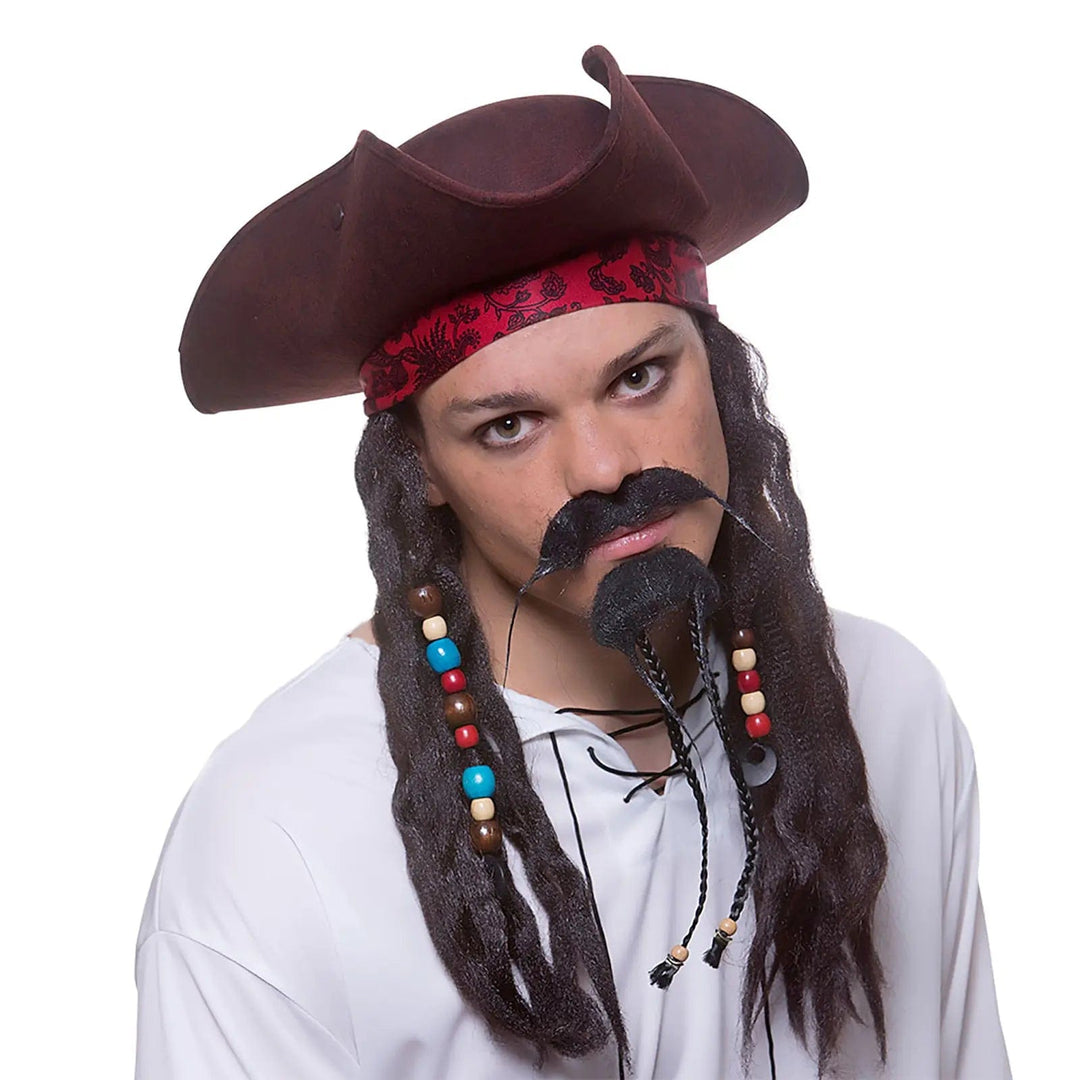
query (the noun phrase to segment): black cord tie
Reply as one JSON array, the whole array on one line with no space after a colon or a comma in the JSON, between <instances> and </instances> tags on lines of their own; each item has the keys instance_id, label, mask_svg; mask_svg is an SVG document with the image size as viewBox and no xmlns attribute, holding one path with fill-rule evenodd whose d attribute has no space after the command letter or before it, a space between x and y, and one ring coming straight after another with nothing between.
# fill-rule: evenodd
<instances>
[{"instance_id":1,"label":"black cord tie","mask_svg":"<svg viewBox=\"0 0 1080 1080\"><path fill-rule=\"evenodd\" d=\"M623 798L624 803L628 803L633 795L662 777L667 777L683 771L682 767L676 762L660 772L627 770L619 769L602 762L598 757L594 748L590 746L586 751L594 764L606 772L617 775L630 778L644 778L640 783L631 788Z\"/></svg>"},{"instance_id":2,"label":"black cord tie","mask_svg":"<svg viewBox=\"0 0 1080 1080\"><path fill-rule=\"evenodd\" d=\"M610 733L612 738L643 727L651 726L663 720L663 711L655 708L631 709L599 709L571 706L562 706L554 711L558 714L572 712L585 715L642 715L655 716L653 720L627 726ZM700 691L681 705L674 706L676 712L681 716L707 692L704 684ZM714 671L710 673L715 677L720 673Z\"/></svg>"},{"instance_id":3,"label":"black cord tie","mask_svg":"<svg viewBox=\"0 0 1080 1080\"><path fill-rule=\"evenodd\" d=\"M767 1041L771 1080L777 1080L775 1058L774 1039L772 1029L767 991L763 998L763 1005L764 1021Z\"/></svg>"},{"instance_id":4,"label":"black cord tie","mask_svg":"<svg viewBox=\"0 0 1080 1080\"><path fill-rule=\"evenodd\" d=\"M557 709L556 713L572 712L585 715L654 715L652 719L628 725L608 733L611 738L618 740L621 736L665 722L663 711L654 709L596 709L565 706ZM635 794L662 777L668 777L683 772L682 766L676 763L661 771L620 770L601 761L593 748L589 747L587 751L593 763L604 771L629 778L639 778L643 781L631 788L623 798L624 803L628 803ZM681 718L688 709L699 701L706 692L704 685L701 690L681 705L674 708ZM705 727L689 740L696 750L697 741Z\"/></svg>"},{"instance_id":5,"label":"black cord tie","mask_svg":"<svg viewBox=\"0 0 1080 1080\"><path fill-rule=\"evenodd\" d=\"M571 795L570 787L555 733L550 731L549 736L555 758L558 765L582 863L583 875L585 879L589 901L600 940L604 950L609 971L614 975L610 958L610 954L595 898L592 880L585 853L579 822ZM625 1067L622 1047L616 1038L618 1060L619 1080L625 1080Z\"/></svg>"}]
</instances>

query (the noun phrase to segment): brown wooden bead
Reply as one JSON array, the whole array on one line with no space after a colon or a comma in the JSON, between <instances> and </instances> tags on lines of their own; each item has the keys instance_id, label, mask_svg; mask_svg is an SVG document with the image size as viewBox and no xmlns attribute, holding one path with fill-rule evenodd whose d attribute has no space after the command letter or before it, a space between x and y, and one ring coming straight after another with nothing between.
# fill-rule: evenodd
<instances>
[{"instance_id":1,"label":"brown wooden bead","mask_svg":"<svg viewBox=\"0 0 1080 1080\"><path fill-rule=\"evenodd\" d=\"M689 954L688 949L680 944L671 947L670 954L671 958L680 964L685 962L688 958Z\"/></svg>"},{"instance_id":2,"label":"brown wooden bead","mask_svg":"<svg viewBox=\"0 0 1080 1080\"><path fill-rule=\"evenodd\" d=\"M474 697L467 691L461 691L448 695L444 700L444 713L447 723L453 728L474 723L476 716L476 709Z\"/></svg>"},{"instance_id":3,"label":"brown wooden bead","mask_svg":"<svg viewBox=\"0 0 1080 1080\"><path fill-rule=\"evenodd\" d=\"M736 932L737 928L737 923L729 917L721 921L718 929L723 933L729 936L733 936Z\"/></svg>"},{"instance_id":4,"label":"brown wooden bead","mask_svg":"<svg viewBox=\"0 0 1080 1080\"><path fill-rule=\"evenodd\" d=\"M747 628L736 630L731 637L731 644L734 649L754 648L756 642L754 633L752 629Z\"/></svg>"},{"instance_id":5,"label":"brown wooden bead","mask_svg":"<svg viewBox=\"0 0 1080 1080\"><path fill-rule=\"evenodd\" d=\"M470 839L475 850L481 854L497 854L502 848L502 831L497 819L492 818L488 820L471 822L470 829Z\"/></svg>"},{"instance_id":6,"label":"brown wooden bead","mask_svg":"<svg viewBox=\"0 0 1080 1080\"><path fill-rule=\"evenodd\" d=\"M439 588L433 584L427 584L410 590L408 594L408 603L414 614L425 619L440 614L442 610L442 597Z\"/></svg>"}]
</instances>

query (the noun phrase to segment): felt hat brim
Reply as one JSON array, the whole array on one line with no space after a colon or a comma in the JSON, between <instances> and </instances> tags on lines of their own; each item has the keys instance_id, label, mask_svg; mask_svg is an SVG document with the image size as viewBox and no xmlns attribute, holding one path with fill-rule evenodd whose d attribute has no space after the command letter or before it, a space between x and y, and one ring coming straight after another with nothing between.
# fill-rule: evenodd
<instances>
[{"instance_id":1,"label":"felt hat brim","mask_svg":"<svg viewBox=\"0 0 1080 1080\"><path fill-rule=\"evenodd\" d=\"M240 229L209 268L189 309L180 344L181 372L189 400L205 413L306 401L360 391L359 366L367 355L418 313L462 293L624 236L648 231L686 236L711 263L770 226L805 201L808 181L804 163L795 145L774 121L750 103L714 86L672 78L623 75L607 49L594 45L583 55L583 68L610 92L610 109L590 98L561 95L525 97L496 102L447 119L395 148L364 130L349 155L269 206Z\"/></svg>"}]
</instances>

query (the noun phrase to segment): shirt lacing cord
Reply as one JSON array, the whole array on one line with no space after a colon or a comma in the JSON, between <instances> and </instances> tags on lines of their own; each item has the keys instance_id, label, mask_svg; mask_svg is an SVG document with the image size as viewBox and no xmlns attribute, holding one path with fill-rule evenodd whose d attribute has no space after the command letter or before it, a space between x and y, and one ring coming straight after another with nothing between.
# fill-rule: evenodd
<instances>
[{"instance_id":1,"label":"shirt lacing cord","mask_svg":"<svg viewBox=\"0 0 1080 1080\"><path fill-rule=\"evenodd\" d=\"M593 747L587 747L587 753L596 766L609 773L630 778L641 778L641 782L629 789L623 798L624 803L628 803L635 794L659 779L683 772L682 768L677 762L660 771L644 771L619 769L600 760ZM662 723L664 719L662 709L638 709L610 710L579 708L567 706L556 709L556 713L573 712L584 715L637 715L652 716L652 719L627 725L609 733L616 740L626 734ZM703 689L675 710L681 716L706 693ZM695 749L697 740L711 722L707 722L690 740ZM713 672L714 678L719 673Z\"/></svg>"}]
</instances>

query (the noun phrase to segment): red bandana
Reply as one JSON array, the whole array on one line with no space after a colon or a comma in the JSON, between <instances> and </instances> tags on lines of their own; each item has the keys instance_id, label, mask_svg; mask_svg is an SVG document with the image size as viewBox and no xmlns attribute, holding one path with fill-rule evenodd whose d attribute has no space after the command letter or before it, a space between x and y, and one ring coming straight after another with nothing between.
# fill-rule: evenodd
<instances>
[{"instance_id":1,"label":"red bandana","mask_svg":"<svg viewBox=\"0 0 1080 1080\"><path fill-rule=\"evenodd\" d=\"M371 415L394 405L427 386L477 350L514 331L554 316L604 304L632 301L664 302L717 316L716 309L708 303L705 264L699 249L686 239L662 235L644 235L591 251L551 266L523 274L510 281L461 296L430 309L367 356L360 367L360 380L365 393L365 414Z\"/></svg>"}]
</instances>

